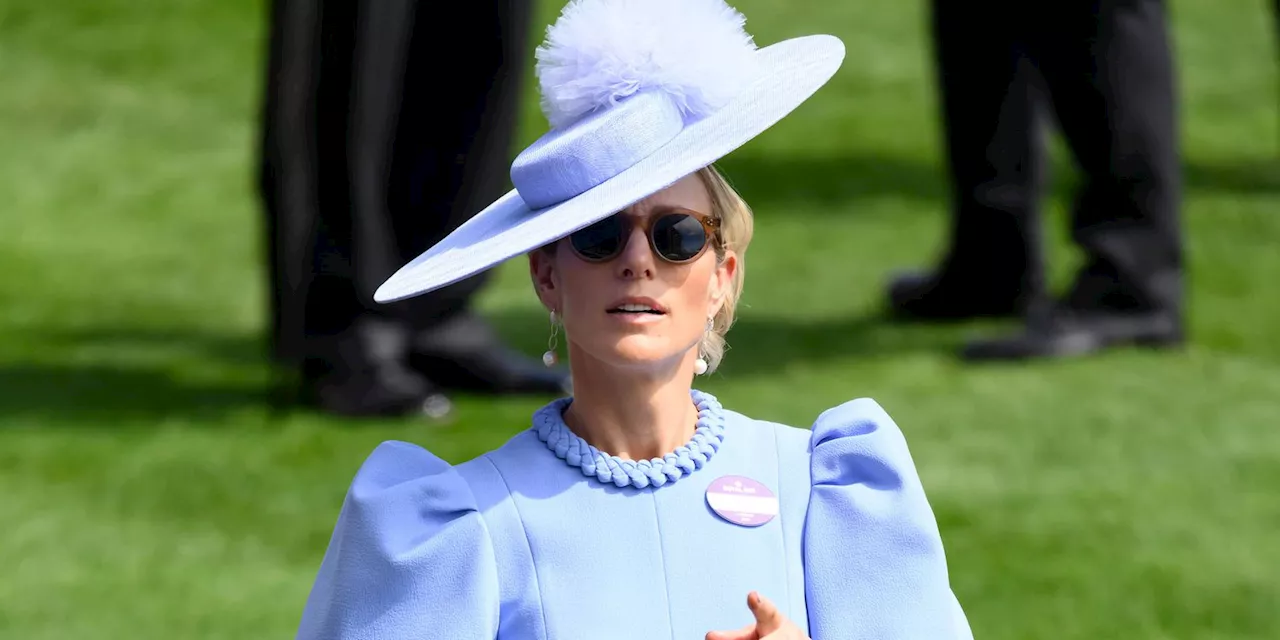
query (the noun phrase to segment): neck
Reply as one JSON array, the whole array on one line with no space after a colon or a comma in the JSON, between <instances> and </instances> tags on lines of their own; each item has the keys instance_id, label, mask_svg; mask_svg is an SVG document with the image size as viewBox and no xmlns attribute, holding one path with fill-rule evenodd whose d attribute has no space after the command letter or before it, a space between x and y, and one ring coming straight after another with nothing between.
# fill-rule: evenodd
<instances>
[{"instance_id":1,"label":"neck","mask_svg":"<svg viewBox=\"0 0 1280 640\"><path fill-rule=\"evenodd\" d=\"M622 370L581 354L576 358L570 349L574 393L573 400L563 418L571 430L601 452L625 459L638 460L660 457L687 443L695 431L698 411L691 399L692 367L680 362L666 371Z\"/></svg>"}]
</instances>

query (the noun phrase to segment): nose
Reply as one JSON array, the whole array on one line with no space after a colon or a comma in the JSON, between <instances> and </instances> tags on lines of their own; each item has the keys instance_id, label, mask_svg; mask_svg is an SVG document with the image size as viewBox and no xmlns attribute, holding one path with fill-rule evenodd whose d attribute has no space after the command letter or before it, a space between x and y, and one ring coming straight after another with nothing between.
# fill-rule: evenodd
<instances>
[{"instance_id":1,"label":"nose","mask_svg":"<svg viewBox=\"0 0 1280 640\"><path fill-rule=\"evenodd\" d=\"M649 246L648 240L643 229L638 224L631 228L629 236L621 254L616 261L617 276L624 279L647 279L654 277L655 263L655 258Z\"/></svg>"}]
</instances>

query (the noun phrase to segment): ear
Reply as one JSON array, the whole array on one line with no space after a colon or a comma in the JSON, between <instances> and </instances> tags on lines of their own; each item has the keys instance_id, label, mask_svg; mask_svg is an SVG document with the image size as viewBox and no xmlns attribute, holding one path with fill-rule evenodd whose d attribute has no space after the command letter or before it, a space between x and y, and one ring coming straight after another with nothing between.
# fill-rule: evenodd
<instances>
[{"instance_id":1,"label":"ear","mask_svg":"<svg viewBox=\"0 0 1280 640\"><path fill-rule=\"evenodd\" d=\"M537 294L544 307L550 310L558 310L562 308L560 297L559 278L555 266L555 254L540 248L528 253L531 280Z\"/></svg>"},{"instance_id":2,"label":"ear","mask_svg":"<svg viewBox=\"0 0 1280 640\"><path fill-rule=\"evenodd\" d=\"M737 254L731 250L726 250L723 258L719 262L713 274L711 285L709 289L709 316L717 315L726 302L726 298L732 287L739 265Z\"/></svg>"}]
</instances>

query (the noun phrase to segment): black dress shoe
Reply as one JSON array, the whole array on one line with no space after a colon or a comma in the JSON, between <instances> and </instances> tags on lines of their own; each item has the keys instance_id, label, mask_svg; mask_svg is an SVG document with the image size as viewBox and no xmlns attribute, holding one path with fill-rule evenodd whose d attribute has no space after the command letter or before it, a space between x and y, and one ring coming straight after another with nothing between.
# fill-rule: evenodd
<instances>
[{"instance_id":1,"label":"black dress shoe","mask_svg":"<svg viewBox=\"0 0 1280 640\"><path fill-rule=\"evenodd\" d=\"M903 320L960 320L983 317L1009 317L1023 313L1027 305L1026 299L1012 286L997 286L976 276L962 276L944 272L938 274L917 272L901 275L892 280L888 288L888 302L891 315Z\"/></svg>"},{"instance_id":2,"label":"black dress shoe","mask_svg":"<svg viewBox=\"0 0 1280 640\"><path fill-rule=\"evenodd\" d=\"M452 412L452 402L423 377L407 370L389 370L384 368L375 371L337 372L305 377L301 385L300 398L303 404L327 413L347 417L409 417L418 416L436 420L444 418Z\"/></svg>"},{"instance_id":3,"label":"black dress shoe","mask_svg":"<svg viewBox=\"0 0 1280 640\"><path fill-rule=\"evenodd\" d=\"M569 372L561 367L547 368L542 362L511 349L500 340L489 324L474 314L462 312L415 336L410 346L410 364L416 370L443 388L502 394L567 394L571 392Z\"/></svg>"},{"instance_id":4,"label":"black dress shoe","mask_svg":"<svg viewBox=\"0 0 1280 640\"><path fill-rule=\"evenodd\" d=\"M964 347L960 356L971 361L1020 360L1080 356L1095 353L1109 348L1125 346L1174 347L1185 342L1180 322L1176 314L1164 312L1125 312L1085 311L1057 308L1038 318L1032 318L1021 333L1006 337L973 341Z\"/></svg>"},{"instance_id":5,"label":"black dress shoe","mask_svg":"<svg viewBox=\"0 0 1280 640\"><path fill-rule=\"evenodd\" d=\"M452 412L452 403L430 380L409 368L406 361L407 331L397 323L371 318L361 318L348 330L336 335L309 337L307 343L308 356L303 361L296 399L302 404L330 414L351 417L421 416L433 419L443 418Z\"/></svg>"}]
</instances>

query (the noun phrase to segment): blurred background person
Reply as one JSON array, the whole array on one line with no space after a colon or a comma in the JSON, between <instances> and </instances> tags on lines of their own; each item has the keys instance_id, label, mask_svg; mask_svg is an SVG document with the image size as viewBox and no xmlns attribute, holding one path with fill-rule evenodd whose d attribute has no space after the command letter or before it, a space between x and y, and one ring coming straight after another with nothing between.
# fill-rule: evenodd
<instances>
[{"instance_id":1,"label":"blurred background person","mask_svg":"<svg viewBox=\"0 0 1280 640\"><path fill-rule=\"evenodd\" d=\"M1052 357L1085 353L1120 344L1174 345L1183 341L1183 251L1178 218L1180 181L1173 67L1164 2L1156 0L1026 3L1009 0L968 4L933 0L931 27L945 129L946 159L952 190L950 245L932 272L901 275L888 286L889 308L901 318L931 320L1023 315L1027 326L1014 336L974 341L962 353L972 359ZM1046 293L1039 211L1044 153L1039 124L1051 107L1083 177L1071 215L1072 235L1086 259L1066 294L1053 299Z\"/></svg>"},{"instance_id":2,"label":"blurred background person","mask_svg":"<svg viewBox=\"0 0 1280 640\"><path fill-rule=\"evenodd\" d=\"M560 393L567 383L567 373L511 350L469 308L485 277L470 278L431 295L393 305L374 305L372 293L394 270L451 231L506 190L521 89L531 5L519 0L482 0L450 6L448 21L433 20L428 5L412 0L276 0L272 3L260 181L269 237L273 356L288 370L298 373L299 400L324 411L347 415L446 414L451 406L444 391L454 388L501 393Z\"/></svg>"}]
</instances>

